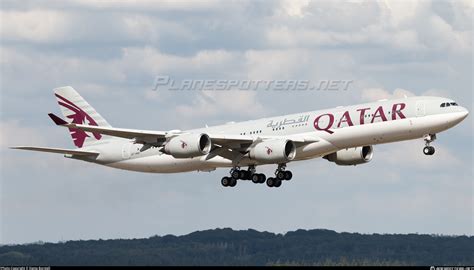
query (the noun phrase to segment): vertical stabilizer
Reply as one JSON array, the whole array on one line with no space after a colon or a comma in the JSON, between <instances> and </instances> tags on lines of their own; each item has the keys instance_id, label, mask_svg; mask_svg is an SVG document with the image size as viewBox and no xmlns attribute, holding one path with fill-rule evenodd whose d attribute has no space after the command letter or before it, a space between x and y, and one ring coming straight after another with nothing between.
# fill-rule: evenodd
<instances>
[{"instance_id":1,"label":"vertical stabilizer","mask_svg":"<svg viewBox=\"0 0 474 270\"><path fill-rule=\"evenodd\" d=\"M96 126L110 127L106 120L76 91L71 86L66 86L54 89L55 95L63 115L66 119L66 121L77 124ZM90 145L107 138L100 134L96 133L87 133L84 131L77 129L70 128L69 130L75 146L79 148Z\"/></svg>"}]
</instances>

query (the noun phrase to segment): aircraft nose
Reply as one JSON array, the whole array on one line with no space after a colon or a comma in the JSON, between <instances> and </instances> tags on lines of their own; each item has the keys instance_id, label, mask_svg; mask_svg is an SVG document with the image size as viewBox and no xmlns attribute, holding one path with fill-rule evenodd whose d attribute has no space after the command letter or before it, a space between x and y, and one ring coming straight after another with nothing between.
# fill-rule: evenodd
<instances>
[{"instance_id":1,"label":"aircraft nose","mask_svg":"<svg viewBox=\"0 0 474 270\"><path fill-rule=\"evenodd\" d=\"M453 119L456 123L460 123L461 122L469 115L469 111L465 108L464 107L460 107L459 109L460 110L455 113L455 118Z\"/></svg>"},{"instance_id":2,"label":"aircraft nose","mask_svg":"<svg viewBox=\"0 0 474 270\"><path fill-rule=\"evenodd\" d=\"M466 108L460 106L456 108L456 110L451 113L448 121L446 121L452 125L456 125L463 121L467 116L468 116L469 112Z\"/></svg>"},{"instance_id":3,"label":"aircraft nose","mask_svg":"<svg viewBox=\"0 0 474 270\"><path fill-rule=\"evenodd\" d=\"M461 121L465 119L469 114L469 112L466 108L462 107L461 110Z\"/></svg>"}]
</instances>

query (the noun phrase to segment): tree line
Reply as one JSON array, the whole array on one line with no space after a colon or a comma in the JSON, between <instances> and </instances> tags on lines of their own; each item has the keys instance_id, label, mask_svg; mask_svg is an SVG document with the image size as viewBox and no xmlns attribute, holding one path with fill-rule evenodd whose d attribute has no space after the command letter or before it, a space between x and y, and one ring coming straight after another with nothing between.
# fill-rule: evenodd
<instances>
[{"instance_id":1,"label":"tree line","mask_svg":"<svg viewBox=\"0 0 474 270\"><path fill-rule=\"evenodd\" d=\"M0 266L23 265L49 265L53 266L74 265L91 265L104 266L127 265L242 265L406 265L474 265L474 238L470 236L447 236L408 234L379 234L339 233L328 230L299 230L282 234L277 234L253 230L237 231L227 228L194 232L183 236L155 236L144 239L90 240L70 241L59 243L38 243L32 244L0 246Z\"/></svg>"}]
</instances>

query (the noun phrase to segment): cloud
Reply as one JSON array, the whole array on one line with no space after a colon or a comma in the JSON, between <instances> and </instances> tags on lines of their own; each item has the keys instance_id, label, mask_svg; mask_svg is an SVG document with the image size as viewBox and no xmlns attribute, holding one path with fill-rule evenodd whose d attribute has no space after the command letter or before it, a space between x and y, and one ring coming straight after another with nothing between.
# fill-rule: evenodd
<instances>
[{"instance_id":1,"label":"cloud","mask_svg":"<svg viewBox=\"0 0 474 270\"><path fill-rule=\"evenodd\" d=\"M255 91L248 90L232 90L228 91L200 91L192 103L188 105L178 105L175 111L178 119L185 123L189 123L193 121L197 118L212 120L216 115L225 115L228 117L239 117L254 118L258 115L262 115L265 111L264 106L257 100Z\"/></svg>"},{"instance_id":2,"label":"cloud","mask_svg":"<svg viewBox=\"0 0 474 270\"><path fill-rule=\"evenodd\" d=\"M451 24L440 17L432 8L431 2L427 1L410 2L388 1L369 2L361 1L347 2L343 5L333 5L329 2L307 3L303 1L297 1L289 3L283 1L276 11L273 17L273 23L267 25L265 35L268 46L296 48L308 48L325 46L330 47L338 47L352 45L390 48L401 51L411 52L419 52L428 49L434 51L449 50L454 53L464 55L469 54L472 45L471 28L463 27L455 27L455 23ZM447 3L446 5L455 9L455 21L468 21L465 11L460 10L460 6L453 3Z\"/></svg>"},{"instance_id":3,"label":"cloud","mask_svg":"<svg viewBox=\"0 0 474 270\"><path fill-rule=\"evenodd\" d=\"M361 100L366 101L375 101L385 99L394 99L415 96L417 96L414 92L409 90L398 88L391 93L388 90L380 88L364 88L361 93ZM444 97L450 98L448 97L453 97L453 92L443 89L429 89L422 92L418 96L431 96Z\"/></svg>"},{"instance_id":4,"label":"cloud","mask_svg":"<svg viewBox=\"0 0 474 270\"><path fill-rule=\"evenodd\" d=\"M432 169L435 171L443 171L455 168L461 168L467 165L462 160L458 158L457 154L452 152L452 150L437 141L433 145L436 149L436 154L432 156L425 156L422 151L425 142L421 139L397 143L397 147L392 147L389 149L382 148L381 152L376 154L378 159L382 162L396 167L400 166L409 169Z\"/></svg>"},{"instance_id":5,"label":"cloud","mask_svg":"<svg viewBox=\"0 0 474 270\"><path fill-rule=\"evenodd\" d=\"M370 89L365 89L362 91L362 95L361 99L365 101L375 101L385 99L393 99L413 96L415 96L415 94L407 90L398 88L393 91L393 93L391 93L387 90L379 88L368 88Z\"/></svg>"},{"instance_id":6,"label":"cloud","mask_svg":"<svg viewBox=\"0 0 474 270\"><path fill-rule=\"evenodd\" d=\"M138 10L142 11L153 10L158 11L156 10L167 11L174 10L189 11L204 10L212 8L216 8L219 4L218 1L212 0L206 0L200 1L198 5L195 4L186 0L162 0L158 2L151 0L141 0L130 2L126 2L118 0L101 1L99 0L74 0L73 3L80 6L83 6L94 9L111 9L118 8L122 10L125 9Z\"/></svg>"},{"instance_id":7,"label":"cloud","mask_svg":"<svg viewBox=\"0 0 474 270\"><path fill-rule=\"evenodd\" d=\"M62 140L55 140L52 138L45 135L47 128L40 128L27 126L26 124L16 120L9 120L7 121L0 121L0 158L2 170L0 177L4 178L3 171L7 168L23 168L27 167L33 170L41 170L48 169L51 163L60 161L62 157L60 154L55 157L51 154L46 154L43 158L39 159L37 157L42 154L35 154L21 150L8 149L9 147L18 146L51 146L53 142L57 142ZM66 136L67 132L64 129L62 135ZM71 163L66 166L70 167Z\"/></svg>"},{"instance_id":8,"label":"cloud","mask_svg":"<svg viewBox=\"0 0 474 270\"><path fill-rule=\"evenodd\" d=\"M247 75L249 79L258 80L271 80L277 78L294 78L299 71L307 64L310 57L310 52L306 51L288 50L260 50L258 51L250 50L245 53L244 59L247 66Z\"/></svg>"},{"instance_id":9,"label":"cloud","mask_svg":"<svg viewBox=\"0 0 474 270\"><path fill-rule=\"evenodd\" d=\"M17 11L9 11L1 10L0 15L2 25L0 28L0 34L5 41L16 41L45 43L59 40L68 34L68 18L67 14L61 12L50 10L39 10Z\"/></svg>"},{"instance_id":10,"label":"cloud","mask_svg":"<svg viewBox=\"0 0 474 270\"><path fill-rule=\"evenodd\" d=\"M0 121L0 148L3 150L9 146L20 145L26 142L39 145L45 144L46 140L43 133L39 132L35 129L21 124L18 120L11 120L7 121Z\"/></svg>"},{"instance_id":11,"label":"cloud","mask_svg":"<svg viewBox=\"0 0 474 270\"><path fill-rule=\"evenodd\" d=\"M308 6L310 1L308 0L302 0L290 1L286 0L281 2L281 6L279 10L276 11L278 12L282 12L284 16L285 15L291 16L294 17L299 17L301 18L305 16L305 11L304 11Z\"/></svg>"},{"instance_id":12,"label":"cloud","mask_svg":"<svg viewBox=\"0 0 474 270\"><path fill-rule=\"evenodd\" d=\"M398 1L380 1L380 7L382 8L382 12L389 17L387 21L383 21L394 27L404 26L409 23L413 21L416 17L417 13L423 12L429 6L429 2L426 1L422 2L423 1L405 3Z\"/></svg>"}]
</instances>

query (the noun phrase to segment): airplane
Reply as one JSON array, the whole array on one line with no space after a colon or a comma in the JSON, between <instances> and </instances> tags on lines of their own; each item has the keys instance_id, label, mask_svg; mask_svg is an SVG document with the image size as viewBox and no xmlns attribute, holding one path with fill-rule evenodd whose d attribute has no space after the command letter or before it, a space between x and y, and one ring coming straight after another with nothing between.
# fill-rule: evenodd
<instances>
[{"instance_id":1,"label":"airplane","mask_svg":"<svg viewBox=\"0 0 474 270\"><path fill-rule=\"evenodd\" d=\"M423 153L429 156L435 154L435 148L430 144L437 139L436 134L451 128L465 119L470 112L451 99L440 97L419 96L379 101L357 105L278 116L196 129L160 131L117 128L113 127L77 92L70 86L55 88L54 93L65 120L52 113L48 114L55 124L68 129L76 149L20 146L10 148L64 154L65 157L125 170L153 173L174 173L194 171L210 172L218 168L230 168L229 175L222 178L220 183L225 187L235 187L238 180L250 180L256 184L266 183L267 187L280 187L283 181L291 180L293 175L291 171L286 169L289 163L321 157L340 166L358 165L370 162L373 157L373 145L423 138L425 142ZM256 171L258 165L277 165L274 177L268 177Z\"/></svg>"}]
</instances>

